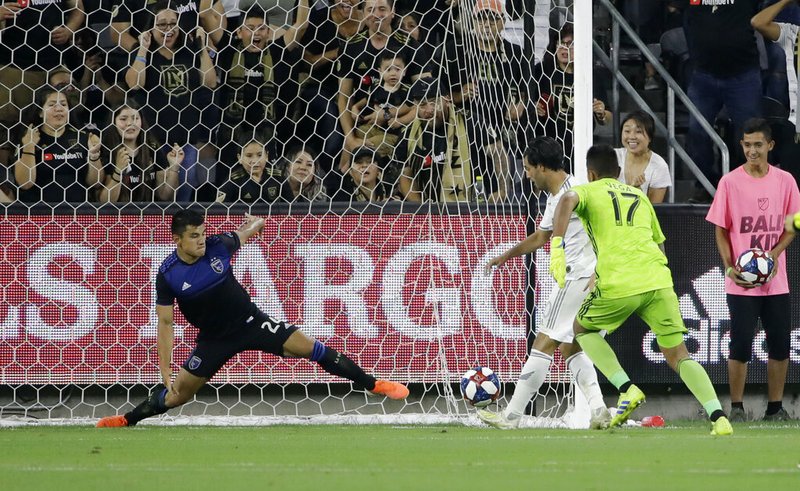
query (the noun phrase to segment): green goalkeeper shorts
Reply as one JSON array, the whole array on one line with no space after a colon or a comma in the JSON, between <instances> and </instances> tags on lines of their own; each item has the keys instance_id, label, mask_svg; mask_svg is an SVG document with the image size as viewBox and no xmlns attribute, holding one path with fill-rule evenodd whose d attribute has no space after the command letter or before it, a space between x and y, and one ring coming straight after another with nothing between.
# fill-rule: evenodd
<instances>
[{"instance_id":1,"label":"green goalkeeper shorts","mask_svg":"<svg viewBox=\"0 0 800 491\"><path fill-rule=\"evenodd\" d=\"M596 290L589 294L584 301L576 318L580 325L590 331L598 331L605 330L610 333L617 329L630 316L635 313L646 323L658 338L672 334L689 332L685 326L681 315L677 296L672 288L664 288L622 298L608 299L598 295Z\"/></svg>"}]
</instances>

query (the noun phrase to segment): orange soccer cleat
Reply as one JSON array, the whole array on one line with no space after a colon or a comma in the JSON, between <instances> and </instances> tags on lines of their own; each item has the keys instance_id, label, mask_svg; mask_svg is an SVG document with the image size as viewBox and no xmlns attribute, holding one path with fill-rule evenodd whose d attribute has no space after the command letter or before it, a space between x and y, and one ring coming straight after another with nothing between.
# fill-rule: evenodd
<instances>
[{"instance_id":1,"label":"orange soccer cleat","mask_svg":"<svg viewBox=\"0 0 800 491\"><path fill-rule=\"evenodd\" d=\"M385 380L376 380L374 388L371 392L375 394L383 395L391 399L397 399L395 400L405 399L409 394L408 388L402 384Z\"/></svg>"},{"instance_id":2,"label":"orange soccer cleat","mask_svg":"<svg viewBox=\"0 0 800 491\"><path fill-rule=\"evenodd\" d=\"M128 426L128 422L124 415L116 415L114 416L104 417L99 420L96 426L98 428L123 427Z\"/></svg>"}]
</instances>

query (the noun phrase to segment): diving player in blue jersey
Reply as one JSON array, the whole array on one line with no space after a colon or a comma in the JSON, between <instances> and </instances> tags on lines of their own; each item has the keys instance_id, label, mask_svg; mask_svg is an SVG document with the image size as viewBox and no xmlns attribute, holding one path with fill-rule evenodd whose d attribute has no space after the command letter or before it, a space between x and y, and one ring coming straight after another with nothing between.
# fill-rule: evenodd
<instances>
[{"instance_id":1,"label":"diving player in blue jersey","mask_svg":"<svg viewBox=\"0 0 800 491\"><path fill-rule=\"evenodd\" d=\"M158 350L160 371L165 388L154 392L144 401L128 413L102 418L96 427L112 427L133 426L143 419L160 414L189 401L232 356L247 350L257 350L282 356L306 358L317 363L329 373L351 380L368 391L394 399L405 399L410 391L401 383L374 379L345 355L306 335L295 326L278 321L258 309L244 288L233 275L231 261L234 254L244 243L263 229L264 219L245 214L245 221L237 230L207 237L203 215L191 210L181 210L172 217L171 232L177 249L162 262L156 280L156 311L158 318ZM173 312L175 299L187 321L199 330L195 347L173 381L171 364L173 347Z\"/></svg>"}]
</instances>

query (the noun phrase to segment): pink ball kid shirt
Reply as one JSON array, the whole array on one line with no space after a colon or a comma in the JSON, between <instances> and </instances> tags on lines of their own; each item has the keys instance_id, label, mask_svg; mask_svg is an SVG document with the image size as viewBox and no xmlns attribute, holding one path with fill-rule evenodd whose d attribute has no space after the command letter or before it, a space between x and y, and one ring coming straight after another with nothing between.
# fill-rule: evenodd
<instances>
[{"instance_id":1,"label":"pink ball kid shirt","mask_svg":"<svg viewBox=\"0 0 800 491\"><path fill-rule=\"evenodd\" d=\"M791 174L770 165L767 174L760 178L750 176L743 165L722 177L705 220L728 230L731 246L731 255L733 262L745 250L755 248L770 251L779 241L783 233L785 217L800 210L800 190ZM725 291L729 294L755 296L776 295L789 293L789 288L784 253L778 259L778 272L769 282L762 286L750 289L738 286L728 276L725 280Z\"/></svg>"}]
</instances>

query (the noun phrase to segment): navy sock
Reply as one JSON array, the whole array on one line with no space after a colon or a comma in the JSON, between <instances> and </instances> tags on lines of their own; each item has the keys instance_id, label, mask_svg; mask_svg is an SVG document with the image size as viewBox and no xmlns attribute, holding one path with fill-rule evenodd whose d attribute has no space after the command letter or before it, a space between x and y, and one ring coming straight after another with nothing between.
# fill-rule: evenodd
<instances>
[{"instance_id":1,"label":"navy sock","mask_svg":"<svg viewBox=\"0 0 800 491\"><path fill-rule=\"evenodd\" d=\"M619 387L619 390L620 394L627 392L630 387L631 387L632 383L632 382L629 381L624 383Z\"/></svg>"},{"instance_id":2,"label":"navy sock","mask_svg":"<svg viewBox=\"0 0 800 491\"><path fill-rule=\"evenodd\" d=\"M311 361L315 361L327 372L340 377L348 379L363 387L368 390L374 389L376 379L366 373L354 362L345 355L327 346L316 340L310 359Z\"/></svg>"},{"instance_id":3,"label":"navy sock","mask_svg":"<svg viewBox=\"0 0 800 491\"><path fill-rule=\"evenodd\" d=\"M165 413L168 409L165 403L165 397L167 393L167 389L165 387L163 390L155 391L143 402L131 411L125 414L125 417L128 423L128 426L134 426L140 421L146 418Z\"/></svg>"},{"instance_id":4,"label":"navy sock","mask_svg":"<svg viewBox=\"0 0 800 491\"><path fill-rule=\"evenodd\" d=\"M744 410L743 402L731 402L731 407L732 409L737 408L743 410Z\"/></svg>"},{"instance_id":5,"label":"navy sock","mask_svg":"<svg viewBox=\"0 0 800 491\"><path fill-rule=\"evenodd\" d=\"M768 401L766 412L765 414L768 415L772 415L778 413L782 408L782 401L780 400L778 401Z\"/></svg>"}]
</instances>

